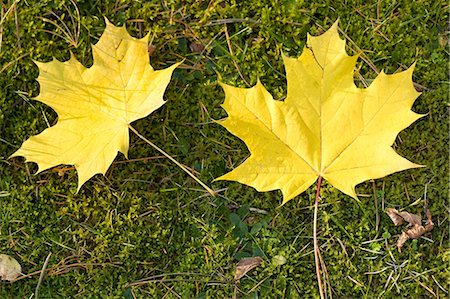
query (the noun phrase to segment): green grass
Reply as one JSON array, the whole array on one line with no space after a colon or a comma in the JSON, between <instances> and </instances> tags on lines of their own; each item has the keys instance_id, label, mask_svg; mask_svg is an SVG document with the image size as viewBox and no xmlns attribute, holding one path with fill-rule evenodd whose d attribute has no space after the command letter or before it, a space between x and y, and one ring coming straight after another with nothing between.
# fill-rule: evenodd
<instances>
[{"instance_id":1,"label":"green grass","mask_svg":"<svg viewBox=\"0 0 450 299\"><path fill-rule=\"evenodd\" d=\"M428 167L405 171L358 185L359 201L355 201L325 183L319 213L319 238L333 298L449 298L448 145L448 7L445 1L315 1L184 1L80 1L75 6L69 1L10 1L2 1L0 33L0 252L15 257L30 276L12 283L0 281L0 298L31 298L35 292L45 259L51 252L46 275L39 288L39 298L231 298L312 298L318 296L312 245L312 209L314 187L280 208L281 192L258 193L252 188L231 182L210 182L215 178L235 167L249 155L244 143L211 121L226 115L220 106L225 96L217 82L217 73L227 83L242 87L255 84L258 77L277 100L287 93L281 52L298 57L305 44L307 33L320 34L338 18L347 37L348 53L359 53L358 72L369 83L376 75L370 64L391 73L417 63L413 78L423 89L412 110L428 115L400 133L394 148L402 155ZM149 158L128 163L121 154L105 176L96 175L76 194L76 173L71 169L58 174L59 168L34 175L36 164L25 164L21 158L7 159L26 139L56 122L56 114L48 107L31 99L38 94L37 68L32 61L67 60L70 50L87 66L92 64L90 45L96 42L104 29L104 15L116 25L125 24L132 35L142 37L150 30L155 50L150 58L153 68L160 69L185 58L184 66L176 70L165 96L168 102L152 115L133 124L140 132L181 162L195 169L201 179L221 191L219 197L211 198L190 178L167 159L155 158L160 154L135 137L131 137L129 158ZM407 242L400 254L395 245L402 228L393 226L381 208L404 208L413 213L422 213L425 188L435 227L425 238ZM233 282L234 266L240 257L262 255L264 262L237 283ZM203 53L191 51L192 42L205 46ZM277 264L280 255L287 259L284 265ZM357 75L356 83L362 87L364 83Z\"/></svg>"}]
</instances>

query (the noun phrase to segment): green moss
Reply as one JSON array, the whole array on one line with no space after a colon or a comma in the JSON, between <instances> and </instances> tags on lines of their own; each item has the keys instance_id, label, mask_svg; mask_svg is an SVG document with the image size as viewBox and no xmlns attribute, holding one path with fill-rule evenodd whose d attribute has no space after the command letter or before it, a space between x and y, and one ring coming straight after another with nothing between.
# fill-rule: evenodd
<instances>
[{"instance_id":1,"label":"green moss","mask_svg":"<svg viewBox=\"0 0 450 299\"><path fill-rule=\"evenodd\" d=\"M212 183L215 188L225 188L217 198L205 197L201 188L165 158L127 163L121 154L105 176L96 176L76 194L76 174L72 169L59 176L57 170L34 175L35 164L24 164L22 159L6 159L28 137L41 131L57 119L51 108L29 99L38 94L37 68L32 61L66 60L71 50L88 67L92 62L90 44L95 43L104 29L104 15L116 24L125 24L132 35L141 37L151 30L156 51L151 56L152 65L158 70L186 57L184 68L176 70L166 93L167 105L133 125L142 133L182 162L198 171L202 180L209 182L237 165L249 155L245 144L211 121L227 116L220 105L225 95L215 81L217 72L225 82L239 86L253 85L259 77L276 99L283 99L287 91L281 52L298 57L305 44L307 33L320 34L339 17L341 27L352 42L347 42L349 53L357 53L389 73L417 62L413 80L425 88L413 109L427 115L400 134L394 146L402 155L428 167L402 172L358 186L359 201L352 200L325 183L322 192L323 204L319 212L319 238L334 298L413 298L448 295L441 290L448 278L448 214L446 209L448 165L448 93L446 33L448 14L444 1L399 1L367 3L363 1L184 1L78 1L79 21L71 1L52 1L18 2L1 24L2 34L0 57L0 192L0 252L12 255L22 264L24 274L39 271L51 251L48 273L39 290L40 298L167 298L230 298L235 292L242 298L309 298L318 296L312 247L312 204L315 190L311 189L280 208L281 192L259 193L249 187L231 182ZM402 253L396 251L395 242L402 229L394 227L382 210L382 206L407 208L410 212L421 213L422 203L410 205L423 196L426 185L429 208L436 226L426 239L406 243ZM28 298L34 293L39 278L38 274L16 282L0 284L0 298ZM262 255L264 262L237 283L232 280L237 257ZM56 15L68 25L73 36L71 13L81 25L76 45L57 35L63 32L41 18L57 21ZM129 157L136 158L159 156L156 152L132 136ZM369 83L377 74L360 58L358 70ZM202 53L191 51L189 46L194 42L207 46ZM286 264L271 263L275 256L285 256ZM149 278L146 284L129 286L144 278ZM380 218L378 226L375 215L377 210ZM229 40L224 33L226 23Z\"/></svg>"}]
</instances>

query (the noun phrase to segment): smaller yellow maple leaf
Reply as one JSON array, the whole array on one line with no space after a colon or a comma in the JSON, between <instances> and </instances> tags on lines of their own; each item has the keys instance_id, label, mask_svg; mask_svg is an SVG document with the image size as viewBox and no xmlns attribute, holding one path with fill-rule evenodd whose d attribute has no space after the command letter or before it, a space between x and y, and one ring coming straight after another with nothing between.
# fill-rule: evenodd
<instances>
[{"instance_id":1,"label":"smaller yellow maple leaf","mask_svg":"<svg viewBox=\"0 0 450 299\"><path fill-rule=\"evenodd\" d=\"M354 84L353 73L358 56L347 56L345 49L345 41L339 37L337 21L328 31L319 36L308 36L307 44L299 58L290 58L283 55L287 77L287 98L283 101L275 101L259 80L254 87L246 89L221 84L225 92L225 100L222 106L228 112L228 117L218 123L245 142L251 154L241 165L216 180L234 180L251 186L260 191L281 190L283 195L283 204L304 191L321 177L346 194L356 198L355 186L365 180L380 178L397 171L420 166L398 155L391 147L398 133L422 116L410 110L414 101L420 94L414 89L412 79L413 66L405 71L390 75L381 72L368 88L361 89Z\"/></svg>"},{"instance_id":2,"label":"smaller yellow maple leaf","mask_svg":"<svg viewBox=\"0 0 450 299\"><path fill-rule=\"evenodd\" d=\"M35 62L39 68L39 74L40 94L36 99L54 109L58 115L57 124L26 140L22 145L11 157L25 156L27 161L38 163L38 173L49 168L62 164L74 165L78 173L78 191L87 180L98 173L104 174L120 151L126 156L129 148L129 125L134 121L147 116L164 104L163 95L170 80L173 70L180 64L175 64L165 69L155 71L150 65L148 51L148 35L141 39L131 37L124 26L116 27L106 19L106 28L99 40L92 48L94 62L91 68L86 68L72 55L68 61L62 62L55 60L47 63Z\"/></svg>"}]
</instances>

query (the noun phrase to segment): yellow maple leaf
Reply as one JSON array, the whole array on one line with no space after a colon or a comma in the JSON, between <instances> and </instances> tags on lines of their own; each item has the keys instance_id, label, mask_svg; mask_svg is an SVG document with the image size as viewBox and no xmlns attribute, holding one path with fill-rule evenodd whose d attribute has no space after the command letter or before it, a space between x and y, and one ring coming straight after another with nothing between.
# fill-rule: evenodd
<instances>
[{"instance_id":1,"label":"yellow maple leaf","mask_svg":"<svg viewBox=\"0 0 450 299\"><path fill-rule=\"evenodd\" d=\"M281 189L283 196L283 204L304 191L321 177L346 194L356 198L355 186L365 180L379 178L398 171L419 166L398 155L391 147L398 133L422 116L410 110L414 101L420 94L414 89L412 79L413 65L406 71L391 75L381 72L369 87L364 89L358 88L354 85L353 72L358 56L347 56L345 49L345 41L339 38L337 21L326 33L315 37L308 35L307 44L299 58L292 58L283 56L287 75L287 98L283 101L275 101L259 80L254 87L247 89L221 84L225 92L225 100L222 106L228 112L228 118L218 122L245 142L251 154L243 163L230 172L218 178L218 180L234 180L254 187L259 191L267 191Z\"/></svg>"},{"instance_id":2,"label":"yellow maple leaf","mask_svg":"<svg viewBox=\"0 0 450 299\"><path fill-rule=\"evenodd\" d=\"M72 54L70 60L63 62L55 60L47 63L35 62L39 68L40 95L35 99L51 107L59 114L57 124L30 138L10 157L25 156L26 160L38 163L38 172L62 164L74 165L78 173L78 189L88 180L97 173L105 174L119 151L127 156L129 145L129 124L137 119L144 118L164 104L163 95L177 64L165 69L156 71L150 66L148 51L148 35L141 39L131 37L124 26L117 28L106 19L106 28L99 40L92 48L94 64L89 68L85 68Z\"/></svg>"}]
</instances>

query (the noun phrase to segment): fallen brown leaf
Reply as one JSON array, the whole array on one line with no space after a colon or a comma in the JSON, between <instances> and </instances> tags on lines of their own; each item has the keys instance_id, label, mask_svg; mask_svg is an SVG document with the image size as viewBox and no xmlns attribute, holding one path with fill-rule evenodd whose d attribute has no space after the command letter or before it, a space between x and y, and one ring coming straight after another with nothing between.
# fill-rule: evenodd
<instances>
[{"instance_id":1,"label":"fallen brown leaf","mask_svg":"<svg viewBox=\"0 0 450 299\"><path fill-rule=\"evenodd\" d=\"M238 280L251 270L255 268L260 265L263 260L261 257L257 256L258 257L245 258L241 259L236 266L236 272L235 270L234 280Z\"/></svg>"},{"instance_id":2,"label":"fallen brown leaf","mask_svg":"<svg viewBox=\"0 0 450 299\"><path fill-rule=\"evenodd\" d=\"M422 225L422 217L419 215L410 213L405 211L399 212L395 209L391 208L387 208L386 212L396 226L401 225L405 221L409 223L407 227L412 227L403 231L397 242L397 247L399 252L401 252L401 249L406 241L410 239L416 239L420 237L424 234L432 230L434 226L432 219L431 213L427 207L425 210L425 215L427 219L425 226Z\"/></svg>"},{"instance_id":3,"label":"fallen brown leaf","mask_svg":"<svg viewBox=\"0 0 450 299\"><path fill-rule=\"evenodd\" d=\"M0 276L1 280L14 281L21 273L21 265L13 258L9 256L4 254L0 254Z\"/></svg>"},{"instance_id":4,"label":"fallen brown leaf","mask_svg":"<svg viewBox=\"0 0 450 299\"><path fill-rule=\"evenodd\" d=\"M386 211L387 214L393 222L395 226L397 226L403 224L404 220L404 218L400 216L397 210L393 208L388 208Z\"/></svg>"},{"instance_id":5,"label":"fallen brown leaf","mask_svg":"<svg viewBox=\"0 0 450 299\"><path fill-rule=\"evenodd\" d=\"M401 225L405 221L409 223L409 225L421 224L422 218L420 215L413 214L405 211L399 212L396 209L392 208L387 208L386 212L396 226Z\"/></svg>"}]
</instances>

